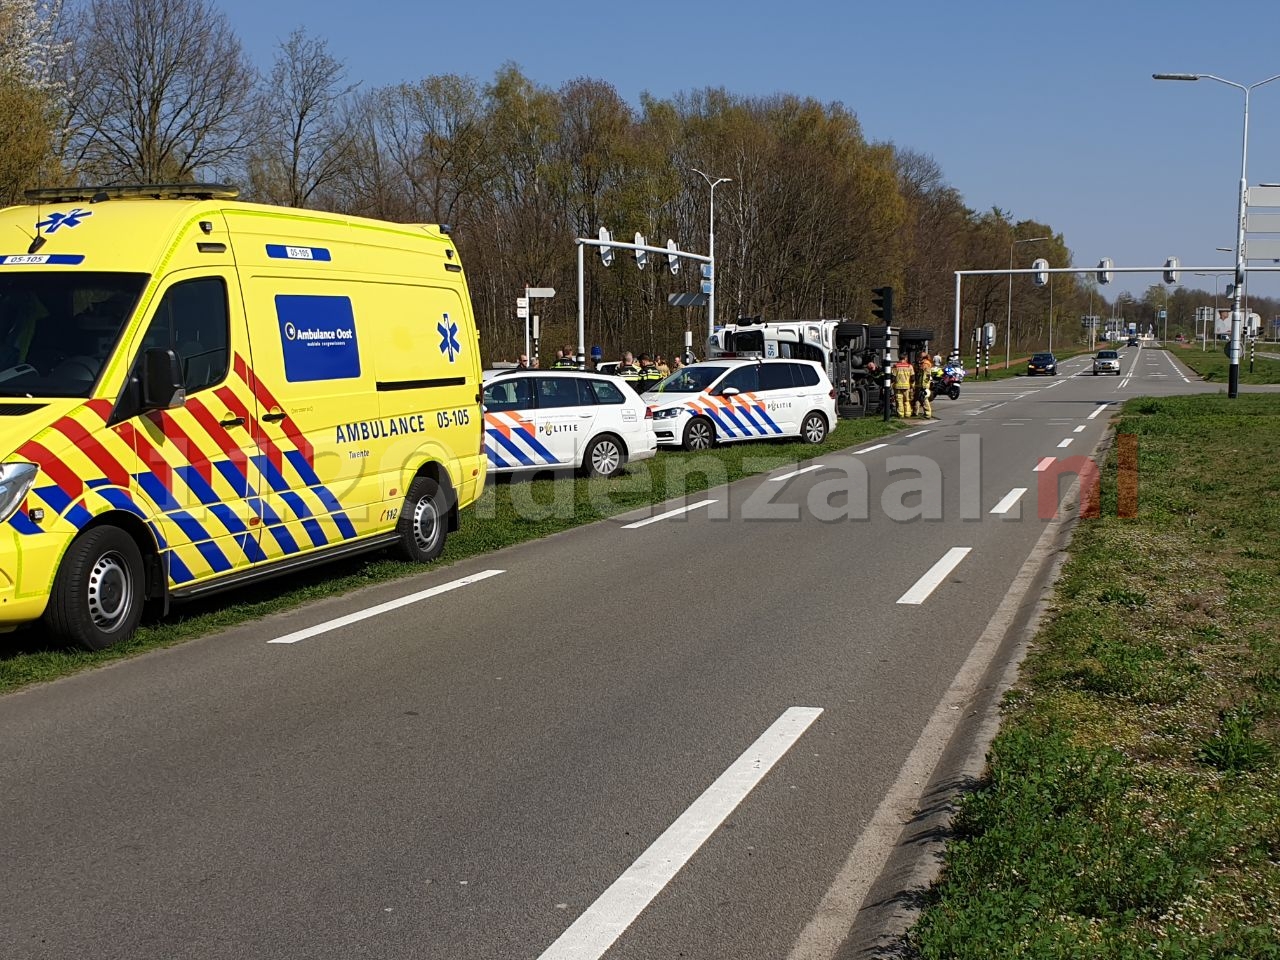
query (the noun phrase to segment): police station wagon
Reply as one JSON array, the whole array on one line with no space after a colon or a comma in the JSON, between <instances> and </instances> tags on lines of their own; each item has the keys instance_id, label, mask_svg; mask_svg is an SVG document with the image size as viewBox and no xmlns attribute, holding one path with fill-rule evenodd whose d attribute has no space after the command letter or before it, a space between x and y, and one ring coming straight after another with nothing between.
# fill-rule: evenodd
<instances>
[{"instance_id":1,"label":"police station wagon","mask_svg":"<svg viewBox=\"0 0 1280 960\"><path fill-rule=\"evenodd\" d=\"M629 385L614 377L577 370L494 370L485 373L483 397L486 454L491 472L510 473L553 469L579 469L593 476L610 477L620 472L627 462L654 457L657 448L650 413L646 405Z\"/></svg>"},{"instance_id":2,"label":"police station wagon","mask_svg":"<svg viewBox=\"0 0 1280 960\"><path fill-rule=\"evenodd\" d=\"M836 393L822 366L809 360L758 359L718 359L692 364L675 372L642 395L652 409L654 428L659 446L681 446L687 450L707 449L718 442L797 436L809 443L820 444L836 423Z\"/></svg>"}]
</instances>

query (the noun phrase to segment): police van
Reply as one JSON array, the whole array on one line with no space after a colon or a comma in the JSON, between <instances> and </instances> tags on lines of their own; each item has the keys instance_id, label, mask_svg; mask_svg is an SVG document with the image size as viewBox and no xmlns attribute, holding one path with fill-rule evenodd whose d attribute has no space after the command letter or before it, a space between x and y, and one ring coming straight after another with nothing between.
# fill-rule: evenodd
<instances>
[{"instance_id":1,"label":"police van","mask_svg":"<svg viewBox=\"0 0 1280 960\"><path fill-rule=\"evenodd\" d=\"M149 600L161 606L359 551L390 547L413 561L438 557L461 509L476 500L485 482L478 338L462 267L447 229L237 202L235 189L212 184L31 191L28 204L0 210L0 629L39 619L54 636L98 650L130 635Z\"/></svg>"},{"instance_id":2,"label":"police van","mask_svg":"<svg viewBox=\"0 0 1280 960\"><path fill-rule=\"evenodd\" d=\"M628 462L654 457L657 447L650 409L629 384L613 376L577 370L498 370L486 372L483 398L486 452L492 473L513 473L572 468L597 477L612 477L621 471Z\"/></svg>"},{"instance_id":3,"label":"police van","mask_svg":"<svg viewBox=\"0 0 1280 960\"><path fill-rule=\"evenodd\" d=\"M813 361L784 359L721 359L690 364L671 374L641 396L653 410L654 428L659 446L680 446L687 450L707 449L717 443L781 437L798 437L811 444L821 443L836 423L836 392L821 364Z\"/></svg>"}]
</instances>

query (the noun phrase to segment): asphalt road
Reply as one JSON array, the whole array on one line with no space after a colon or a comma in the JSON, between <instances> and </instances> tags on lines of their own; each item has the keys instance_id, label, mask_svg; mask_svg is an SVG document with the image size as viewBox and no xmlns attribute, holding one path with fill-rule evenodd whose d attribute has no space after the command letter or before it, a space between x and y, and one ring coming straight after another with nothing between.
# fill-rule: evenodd
<instances>
[{"instance_id":1,"label":"asphalt road","mask_svg":"<svg viewBox=\"0 0 1280 960\"><path fill-rule=\"evenodd\" d=\"M1104 434L1109 406L1132 396L1205 389L1164 351L1125 350L1123 377L1089 377L1087 357L1066 361L1059 377L965 383L960 400L935 402L938 419L888 439L629 515L332 600L0 699L0 954L16 958L600 958L834 958L958 721L980 704L1011 644L1002 631L1010 590L1047 556L1059 491L1039 492L1046 459L1088 455Z\"/></svg>"}]
</instances>

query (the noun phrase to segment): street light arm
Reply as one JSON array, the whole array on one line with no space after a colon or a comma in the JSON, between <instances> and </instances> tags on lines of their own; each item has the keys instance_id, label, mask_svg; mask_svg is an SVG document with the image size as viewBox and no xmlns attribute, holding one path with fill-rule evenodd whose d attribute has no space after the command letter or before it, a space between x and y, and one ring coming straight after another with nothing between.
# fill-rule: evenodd
<instances>
[{"instance_id":1,"label":"street light arm","mask_svg":"<svg viewBox=\"0 0 1280 960\"><path fill-rule=\"evenodd\" d=\"M1185 73L1152 73L1153 79L1160 80L1195 81L1200 80L1202 75Z\"/></svg>"}]
</instances>

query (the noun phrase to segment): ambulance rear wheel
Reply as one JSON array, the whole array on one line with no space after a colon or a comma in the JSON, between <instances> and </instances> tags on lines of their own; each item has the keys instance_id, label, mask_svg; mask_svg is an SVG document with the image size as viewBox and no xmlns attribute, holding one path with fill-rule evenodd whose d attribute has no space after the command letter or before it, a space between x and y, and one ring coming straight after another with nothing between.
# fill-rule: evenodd
<instances>
[{"instance_id":1,"label":"ambulance rear wheel","mask_svg":"<svg viewBox=\"0 0 1280 960\"><path fill-rule=\"evenodd\" d=\"M143 563L140 550L132 537L117 527L107 525L93 528L76 538L68 549L57 574L44 620L49 630L59 638L93 650L101 650L130 637L140 621L144 603Z\"/></svg>"},{"instance_id":2,"label":"ambulance rear wheel","mask_svg":"<svg viewBox=\"0 0 1280 960\"><path fill-rule=\"evenodd\" d=\"M405 503L397 525L397 532L400 538L397 550L404 559L415 562L428 562L438 558L445 545L448 505L445 495L436 482L428 477L417 477L410 486L405 499Z\"/></svg>"},{"instance_id":3,"label":"ambulance rear wheel","mask_svg":"<svg viewBox=\"0 0 1280 960\"><path fill-rule=\"evenodd\" d=\"M690 451L710 449L715 443L715 427L708 418L699 416L692 419L686 426L683 437L683 448Z\"/></svg>"}]
</instances>

